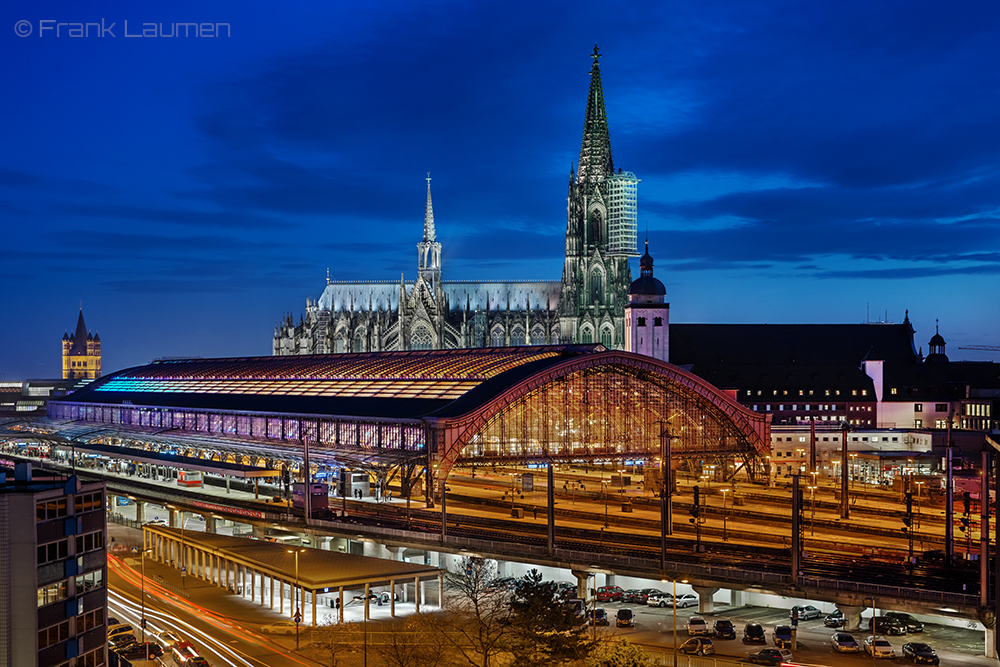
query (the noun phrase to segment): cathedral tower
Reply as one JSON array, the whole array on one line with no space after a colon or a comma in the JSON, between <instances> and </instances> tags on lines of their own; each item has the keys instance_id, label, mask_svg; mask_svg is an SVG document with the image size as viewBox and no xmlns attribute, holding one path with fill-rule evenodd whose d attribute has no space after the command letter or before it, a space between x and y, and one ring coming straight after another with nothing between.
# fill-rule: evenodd
<instances>
[{"instance_id":1,"label":"cathedral tower","mask_svg":"<svg viewBox=\"0 0 1000 667\"><path fill-rule=\"evenodd\" d=\"M62 343L63 379L95 379L101 377L101 343L99 335L89 333L86 327L81 307L75 332L72 336L65 332Z\"/></svg>"},{"instance_id":2,"label":"cathedral tower","mask_svg":"<svg viewBox=\"0 0 1000 667\"><path fill-rule=\"evenodd\" d=\"M441 244L436 239L430 183L431 179L429 173L427 177L427 188L423 236L422 240L418 245L418 273L433 291L440 289L441 275Z\"/></svg>"},{"instance_id":3,"label":"cathedral tower","mask_svg":"<svg viewBox=\"0 0 1000 667\"><path fill-rule=\"evenodd\" d=\"M596 45L593 56L578 171L571 169L568 198L565 256L559 303L560 336L563 343L601 343L610 349L625 348L624 310L631 278L628 258L636 255L636 193L638 180L630 172L615 172L598 61L601 56Z\"/></svg>"}]
</instances>

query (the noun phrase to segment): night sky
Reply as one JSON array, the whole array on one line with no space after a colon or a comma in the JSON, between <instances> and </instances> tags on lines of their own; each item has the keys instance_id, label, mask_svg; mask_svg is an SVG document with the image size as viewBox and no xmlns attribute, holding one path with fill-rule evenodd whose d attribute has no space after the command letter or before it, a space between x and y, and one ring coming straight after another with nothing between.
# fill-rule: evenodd
<instances>
[{"instance_id":1,"label":"night sky","mask_svg":"<svg viewBox=\"0 0 1000 667\"><path fill-rule=\"evenodd\" d=\"M561 279L569 170L579 157L592 48L598 43L615 165L638 175L640 237L647 227L656 276L665 283L674 322L818 323L901 322L907 308L925 354L938 317L951 359L1000 359L1000 354L958 350L962 344L1000 345L1000 5L990 2L564 2L295 2L18 2L1 7L3 85L0 199L2 306L0 380L55 377L61 373L60 338L74 328L81 302L88 326L103 338L105 373L166 356L270 355L273 328L289 310L297 317L330 277L340 280L415 278L427 172L431 172L437 230L447 279ZM221 37L125 37L154 22L169 34L173 23L228 23ZM110 33L71 37L72 23L102 23Z\"/></svg>"}]
</instances>

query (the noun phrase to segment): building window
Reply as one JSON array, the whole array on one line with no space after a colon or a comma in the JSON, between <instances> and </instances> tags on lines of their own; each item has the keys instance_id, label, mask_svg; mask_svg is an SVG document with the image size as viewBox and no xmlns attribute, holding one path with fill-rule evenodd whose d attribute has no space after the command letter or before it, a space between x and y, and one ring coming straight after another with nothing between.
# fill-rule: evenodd
<instances>
[{"instance_id":1,"label":"building window","mask_svg":"<svg viewBox=\"0 0 1000 667\"><path fill-rule=\"evenodd\" d=\"M65 497L59 499L36 504L36 521L40 522L43 521L65 517L68 515L67 501Z\"/></svg>"},{"instance_id":2,"label":"building window","mask_svg":"<svg viewBox=\"0 0 1000 667\"><path fill-rule=\"evenodd\" d=\"M894 387L890 389L890 393L893 395L896 395L897 393L897 388Z\"/></svg>"},{"instance_id":3,"label":"building window","mask_svg":"<svg viewBox=\"0 0 1000 667\"><path fill-rule=\"evenodd\" d=\"M646 326L646 318L644 317L640 317L638 318L637 319L637 326L643 327Z\"/></svg>"},{"instance_id":4,"label":"building window","mask_svg":"<svg viewBox=\"0 0 1000 667\"><path fill-rule=\"evenodd\" d=\"M37 605L40 607L66 599L67 595L67 581L63 580L37 589Z\"/></svg>"},{"instance_id":5,"label":"building window","mask_svg":"<svg viewBox=\"0 0 1000 667\"><path fill-rule=\"evenodd\" d=\"M76 537L76 553L80 554L97 549L104 548L104 536L102 532L98 531L84 535L80 535Z\"/></svg>"},{"instance_id":6,"label":"building window","mask_svg":"<svg viewBox=\"0 0 1000 667\"><path fill-rule=\"evenodd\" d=\"M947 420L943 419L939 419L935 421L935 427L938 429L943 429L947 428Z\"/></svg>"},{"instance_id":7,"label":"building window","mask_svg":"<svg viewBox=\"0 0 1000 667\"><path fill-rule=\"evenodd\" d=\"M512 330L511 335L511 346L525 346L525 335L524 331L519 327L517 327Z\"/></svg>"},{"instance_id":8,"label":"building window","mask_svg":"<svg viewBox=\"0 0 1000 667\"><path fill-rule=\"evenodd\" d=\"M922 419L915 419L914 422L914 427L920 429L918 428L922 428Z\"/></svg>"},{"instance_id":9,"label":"building window","mask_svg":"<svg viewBox=\"0 0 1000 667\"><path fill-rule=\"evenodd\" d=\"M68 539L64 539L57 542L37 546L37 563L38 565L67 558L68 554Z\"/></svg>"},{"instance_id":10,"label":"building window","mask_svg":"<svg viewBox=\"0 0 1000 667\"><path fill-rule=\"evenodd\" d=\"M612 333L610 329L603 329L601 332L601 342L606 348L611 349L612 345Z\"/></svg>"},{"instance_id":11,"label":"building window","mask_svg":"<svg viewBox=\"0 0 1000 667\"><path fill-rule=\"evenodd\" d=\"M581 336L583 344L589 344L593 343L593 332L589 329L584 329Z\"/></svg>"},{"instance_id":12,"label":"building window","mask_svg":"<svg viewBox=\"0 0 1000 667\"><path fill-rule=\"evenodd\" d=\"M77 576L76 579L76 589L78 595L94 589L103 587L103 570L96 570L96 571Z\"/></svg>"},{"instance_id":13,"label":"building window","mask_svg":"<svg viewBox=\"0 0 1000 667\"><path fill-rule=\"evenodd\" d=\"M914 405L914 412L917 413L922 412L923 407L921 403L917 403L915 404Z\"/></svg>"},{"instance_id":14,"label":"building window","mask_svg":"<svg viewBox=\"0 0 1000 667\"><path fill-rule=\"evenodd\" d=\"M655 317L654 320L654 326L663 326L663 318L661 317Z\"/></svg>"},{"instance_id":15,"label":"building window","mask_svg":"<svg viewBox=\"0 0 1000 667\"><path fill-rule=\"evenodd\" d=\"M935 411L938 412L947 412L948 410L948 404L939 403L935 405Z\"/></svg>"},{"instance_id":16,"label":"building window","mask_svg":"<svg viewBox=\"0 0 1000 667\"><path fill-rule=\"evenodd\" d=\"M55 625L43 629L38 632L38 649L40 650L57 643L65 641L69 638L69 621L63 621Z\"/></svg>"},{"instance_id":17,"label":"building window","mask_svg":"<svg viewBox=\"0 0 1000 667\"><path fill-rule=\"evenodd\" d=\"M499 328L497 328L492 331L491 336L491 347L504 347L504 340L503 331Z\"/></svg>"},{"instance_id":18,"label":"building window","mask_svg":"<svg viewBox=\"0 0 1000 667\"><path fill-rule=\"evenodd\" d=\"M411 344L411 349L416 350L430 350L433 346L433 340L430 332L425 326L419 326L413 333Z\"/></svg>"}]
</instances>

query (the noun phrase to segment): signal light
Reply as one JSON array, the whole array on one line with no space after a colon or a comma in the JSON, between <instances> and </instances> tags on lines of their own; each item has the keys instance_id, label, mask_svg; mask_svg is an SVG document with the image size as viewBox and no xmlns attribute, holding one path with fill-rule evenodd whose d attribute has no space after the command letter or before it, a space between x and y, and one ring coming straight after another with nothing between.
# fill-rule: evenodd
<instances>
[{"instance_id":1,"label":"signal light","mask_svg":"<svg viewBox=\"0 0 1000 667\"><path fill-rule=\"evenodd\" d=\"M692 517L698 518L700 514L700 490L698 486L693 486L693 504L691 512Z\"/></svg>"}]
</instances>

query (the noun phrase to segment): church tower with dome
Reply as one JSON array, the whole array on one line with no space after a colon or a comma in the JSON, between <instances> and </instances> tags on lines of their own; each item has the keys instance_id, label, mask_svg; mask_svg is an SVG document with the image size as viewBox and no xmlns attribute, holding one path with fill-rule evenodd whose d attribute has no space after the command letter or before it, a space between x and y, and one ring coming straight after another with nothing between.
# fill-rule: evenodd
<instances>
[{"instance_id":1,"label":"church tower with dome","mask_svg":"<svg viewBox=\"0 0 1000 667\"><path fill-rule=\"evenodd\" d=\"M649 356L664 361L669 361L669 303L665 302L666 291L662 282L653 276L653 260L646 241L645 252L640 261L640 277L631 283L628 289L628 303L625 307L625 350Z\"/></svg>"}]
</instances>

